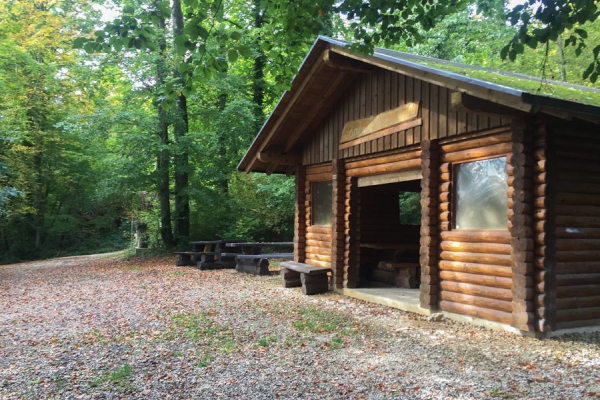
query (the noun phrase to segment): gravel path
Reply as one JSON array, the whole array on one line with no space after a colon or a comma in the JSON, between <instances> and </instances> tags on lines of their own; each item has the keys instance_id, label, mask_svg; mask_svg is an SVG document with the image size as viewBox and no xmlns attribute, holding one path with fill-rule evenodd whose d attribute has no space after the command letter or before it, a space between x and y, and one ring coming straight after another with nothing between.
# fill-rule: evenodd
<instances>
[{"instance_id":1,"label":"gravel path","mask_svg":"<svg viewBox=\"0 0 600 400\"><path fill-rule=\"evenodd\" d=\"M0 399L131 399L228 398L255 399L389 399L474 399L487 398L567 399L600 398L600 334L572 335L541 341L449 321L429 322L423 317L345 297L334 293L302 297L300 289L282 289L278 276L258 277L241 274L231 270L209 271L175 267L173 258L124 260L114 255L66 258L0 267Z\"/></svg>"}]
</instances>

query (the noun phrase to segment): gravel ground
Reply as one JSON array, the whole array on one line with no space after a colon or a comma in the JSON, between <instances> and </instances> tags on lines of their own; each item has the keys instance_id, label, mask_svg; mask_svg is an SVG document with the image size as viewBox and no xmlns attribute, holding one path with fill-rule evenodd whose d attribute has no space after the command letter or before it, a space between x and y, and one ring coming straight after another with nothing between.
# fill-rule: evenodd
<instances>
[{"instance_id":1,"label":"gravel ground","mask_svg":"<svg viewBox=\"0 0 600 400\"><path fill-rule=\"evenodd\" d=\"M0 267L0 398L5 399L116 399L120 398L169 399L189 398L292 399L442 399L518 398L537 399L569 399L600 398L600 333L577 334L541 341L449 321L429 322L423 317L331 293L303 297L299 289L282 289L279 276L255 277L229 270L209 271L174 267L174 258L123 259L114 255L66 258Z\"/></svg>"}]
</instances>

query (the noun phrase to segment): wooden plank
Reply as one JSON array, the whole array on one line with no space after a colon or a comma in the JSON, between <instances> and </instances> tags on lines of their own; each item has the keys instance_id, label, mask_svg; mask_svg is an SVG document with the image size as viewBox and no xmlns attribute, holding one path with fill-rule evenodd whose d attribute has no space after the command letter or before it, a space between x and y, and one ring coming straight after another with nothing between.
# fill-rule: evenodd
<instances>
[{"instance_id":1,"label":"wooden plank","mask_svg":"<svg viewBox=\"0 0 600 400\"><path fill-rule=\"evenodd\" d=\"M362 177L358 178L358 187L363 187L393 183L415 180L422 179L422 174L421 170L410 170L408 171L400 171L391 173L369 176Z\"/></svg>"},{"instance_id":2,"label":"wooden plank","mask_svg":"<svg viewBox=\"0 0 600 400\"><path fill-rule=\"evenodd\" d=\"M340 150L341 150L377 139L379 141L384 137L393 133L405 130L422 124L422 120L419 118L416 118L394 125L389 126L368 134L361 133L357 138L344 142L338 146ZM389 147L385 149L382 142L378 142L378 151L389 150ZM370 129L369 125L365 130L366 131ZM371 123L375 122L376 118L375 117Z\"/></svg>"},{"instance_id":3,"label":"wooden plank","mask_svg":"<svg viewBox=\"0 0 600 400\"><path fill-rule=\"evenodd\" d=\"M439 139L439 113L438 109L439 91L439 87L436 85L430 85L430 96L429 98L430 104L429 108L430 112L430 139Z\"/></svg>"},{"instance_id":4,"label":"wooden plank","mask_svg":"<svg viewBox=\"0 0 600 400\"><path fill-rule=\"evenodd\" d=\"M414 95L413 100L414 98L414 102L420 103L421 101L421 89L422 91L421 85L421 81L417 79L414 79L414 87L413 91ZM418 126L414 128L414 143L420 143L422 139L422 130L421 126ZM419 113L421 114L422 110L422 106Z\"/></svg>"}]
</instances>

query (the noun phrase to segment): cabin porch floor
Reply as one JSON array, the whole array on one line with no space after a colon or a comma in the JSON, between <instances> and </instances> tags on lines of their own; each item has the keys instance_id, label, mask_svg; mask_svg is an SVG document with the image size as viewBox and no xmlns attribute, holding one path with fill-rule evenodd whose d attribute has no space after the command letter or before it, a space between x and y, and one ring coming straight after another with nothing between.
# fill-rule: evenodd
<instances>
[{"instance_id":1,"label":"cabin porch floor","mask_svg":"<svg viewBox=\"0 0 600 400\"><path fill-rule=\"evenodd\" d=\"M342 294L354 298L370 302L387 306L405 311L412 312L427 316L431 314L431 310L420 308L419 289L408 289L392 287L371 287L369 288L351 288L337 289Z\"/></svg>"}]
</instances>

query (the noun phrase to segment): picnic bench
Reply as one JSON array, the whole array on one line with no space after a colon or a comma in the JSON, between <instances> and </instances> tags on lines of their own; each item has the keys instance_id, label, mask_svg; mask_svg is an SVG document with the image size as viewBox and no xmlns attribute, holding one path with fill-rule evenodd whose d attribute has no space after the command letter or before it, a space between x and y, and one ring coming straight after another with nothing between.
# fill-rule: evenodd
<instances>
[{"instance_id":1,"label":"picnic bench","mask_svg":"<svg viewBox=\"0 0 600 400\"><path fill-rule=\"evenodd\" d=\"M273 249L278 248L293 247L293 242L239 242L237 243L227 243L226 247L230 248L241 249L241 254L236 254L235 259L235 271L248 273L256 275L269 275L269 259L293 259L294 253L261 253L264 248Z\"/></svg>"},{"instance_id":2,"label":"picnic bench","mask_svg":"<svg viewBox=\"0 0 600 400\"><path fill-rule=\"evenodd\" d=\"M234 249L229 253L225 253L224 250L227 244L242 242L241 240L221 239L223 240L201 241L193 241L189 243L193 246L193 251L187 251L175 252L179 257L175 264L178 266L183 266L187 265L196 266L201 270L212 269L235 268L235 257L242 251Z\"/></svg>"},{"instance_id":3,"label":"picnic bench","mask_svg":"<svg viewBox=\"0 0 600 400\"><path fill-rule=\"evenodd\" d=\"M291 261L285 261L280 264L281 270L281 274L284 288L298 287L302 286L302 293L305 295L311 295L326 292L329 290L329 280L328 273L332 272L331 268L319 267L307 264Z\"/></svg>"},{"instance_id":4,"label":"picnic bench","mask_svg":"<svg viewBox=\"0 0 600 400\"><path fill-rule=\"evenodd\" d=\"M375 265L367 270L368 274L367 279L375 282L387 284L397 287L406 288L418 288L420 283L419 243L361 243L360 247L366 251L361 254L361 261Z\"/></svg>"}]
</instances>

